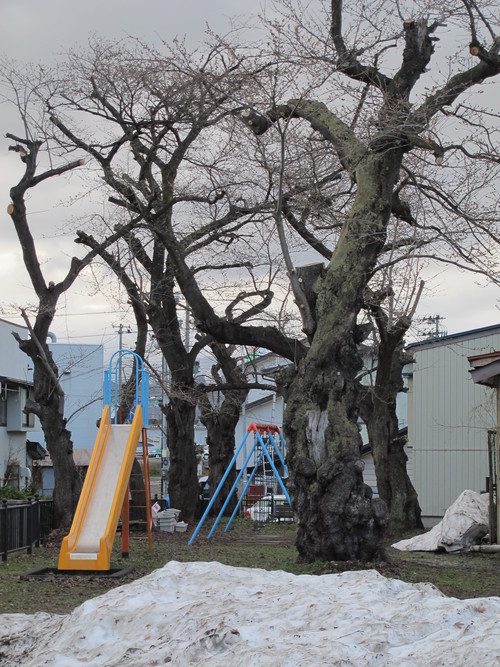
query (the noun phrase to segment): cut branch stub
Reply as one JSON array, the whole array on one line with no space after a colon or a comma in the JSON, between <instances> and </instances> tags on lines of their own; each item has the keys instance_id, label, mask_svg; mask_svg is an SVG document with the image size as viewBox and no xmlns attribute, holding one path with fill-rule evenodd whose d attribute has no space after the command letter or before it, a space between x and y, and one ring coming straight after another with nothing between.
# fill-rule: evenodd
<instances>
[{"instance_id":1,"label":"cut branch stub","mask_svg":"<svg viewBox=\"0 0 500 667\"><path fill-rule=\"evenodd\" d=\"M315 263L313 264L305 265L296 267L296 272L302 289L310 308L312 316L316 319L314 314L316 305L317 295L317 281L323 275L324 269L324 263Z\"/></svg>"}]
</instances>

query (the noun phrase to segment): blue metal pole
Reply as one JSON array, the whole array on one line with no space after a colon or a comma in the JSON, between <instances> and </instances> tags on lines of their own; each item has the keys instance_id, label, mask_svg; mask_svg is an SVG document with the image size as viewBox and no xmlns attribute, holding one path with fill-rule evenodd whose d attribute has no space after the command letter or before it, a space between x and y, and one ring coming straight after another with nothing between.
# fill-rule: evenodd
<instances>
[{"instance_id":1,"label":"blue metal pole","mask_svg":"<svg viewBox=\"0 0 500 667\"><path fill-rule=\"evenodd\" d=\"M248 430L234 455L228 467L208 505L195 531L188 544L191 545L195 539L217 497L232 467L236 461L239 454L245 443L248 437L249 433Z\"/></svg>"},{"instance_id":2,"label":"blue metal pole","mask_svg":"<svg viewBox=\"0 0 500 667\"><path fill-rule=\"evenodd\" d=\"M109 406L111 412L112 402L114 409L114 422L117 423L118 413L116 405L118 393L117 389L119 380L117 368L121 359L128 355L132 355L136 363L135 382L135 405L140 404L143 414L143 423L146 428L148 424L149 392L149 375L144 368L144 363L141 357L131 350L119 350L112 355L109 364L109 370L104 372L104 404ZM112 389L113 379L114 377L115 391L114 400L113 402ZM118 357L114 365L114 371L112 370L115 357ZM141 393L139 393L139 382L141 385Z\"/></svg>"},{"instance_id":3,"label":"blue metal pole","mask_svg":"<svg viewBox=\"0 0 500 667\"><path fill-rule=\"evenodd\" d=\"M280 485L290 506L291 504L289 495L277 470L270 456L266 446L262 439L261 435L257 431L257 437L262 447L274 473Z\"/></svg>"},{"instance_id":4,"label":"blue metal pole","mask_svg":"<svg viewBox=\"0 0 500 667\"><path fill-rule=\"evenodd\" d=\"M279 437L283 446L283 458L287 457L286 456L286 449L287 447L286 442L281 433L281 430L279 433ZM284 470L287 476L288 476L288 468L284 462L283 461L284 466Z\"/></svg>"},{"instance_id":5,"label":"blue metal pole","mask_svg":"<svg viewBox=\"0 0 500 667\"><path fill-rule=\"evenodd\" d=\"M103 399L104 406L107 405L111 408L111 379L110 370L106 370L104 373L104 401Z\"/></svg>"},{"instance_id":6,"label":"blue metal pole","mask_svg":"<svg viewBox=\"0 0 500 667\"><path fill-rule=\"evenodd\" d=\"M263 453L262 451L247 482L239 499L235 508L225 529L226 533L229 529L231 524L237 512L254 477L256 473L258 465L259 465L263 457Z\"/></svg>"},{"instance_id":7,"label":"blue metal pole","mask_svg":"<svg viewBox=\"0 0 500 667\"><path fill-rule=\"evenodd\" d=\"M118 374L116 370L116 368L113 374L114 378L115 393L114 391L114 400L112 396L112 402L114 409L114 423L116 424L118 419L117 402L117 392ZM111 409L111 404L110 406L110 411Z\"/></svg>"},{"instance_id":8,"label":"blue metal pole","mask_svg":"<svg viewBox=\"0 0 500 667\"><path fill-rule=\"evenodd\" d=\"M211 537L226 507L229 502L232 495L235 490L240 479L247 467L249 461L256 447L255 441L254 444L244 463L242 468L237 476L235 481L225 502L222 507L210 532L209 531L208 540Z\"/></svg>"},{"instance_id":9,"label":"blue metal pole","mask_svg":"<svg viewBox=\"0 0 500 667\"><path fill-rule=\"evenodd\" d=\"M283 457L276 442L275 441L271 433L269 433L269 436L275 450L283 466L285 474L288 475L288 470Z\"/></svg>"}]
</instances>

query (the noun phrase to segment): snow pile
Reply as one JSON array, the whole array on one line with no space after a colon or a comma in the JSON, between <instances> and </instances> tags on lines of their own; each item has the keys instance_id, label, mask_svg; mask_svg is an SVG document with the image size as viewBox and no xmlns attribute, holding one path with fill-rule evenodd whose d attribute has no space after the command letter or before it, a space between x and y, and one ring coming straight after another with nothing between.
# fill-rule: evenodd
<instances>
[{"instance_id":1,"label":"snow pile","mask_svg":"<svg viewBox=\"0 0 500 667\"><path fill-rule=\"evenodd\" d=\"M364 667L432 665L452 666L468 664L493 665L500 659L500 597L461 601L445 597L429 584L413 585L385 578L373 570L319 576L299 575L246 568L233 568L216 563L171 563L141 579L86 602L66 616L10 614L0 616L0 665L70 667L85 664L110 667L165 665L186 666L305 667L331 665Z\"/></svg>"},{"instance_id":2,"label":"snow pile","mask_svg":"<svg viewBox=\"0 0 500 667\"><path fill-rule=\"evenodd\" d=\"M488 494L481 494L471 490L465 490L447 510L441 522L425 533L409 539L400 541L391 546L402 551L434 551L442 549L450 552L463 550L480 541L488 532L488 521L489 498Z\"/></svg>"}]
</instances>

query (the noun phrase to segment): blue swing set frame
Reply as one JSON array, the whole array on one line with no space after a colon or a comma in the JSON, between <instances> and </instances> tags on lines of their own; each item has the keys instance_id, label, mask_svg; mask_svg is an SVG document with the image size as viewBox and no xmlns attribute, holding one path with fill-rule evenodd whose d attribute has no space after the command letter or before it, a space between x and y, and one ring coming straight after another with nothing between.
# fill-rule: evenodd
<instances>
[{"instance_id":1,"label":"blue swing set frame","mask_svg":"<svg viewBox=\"0 0 500 667\"><path fill-rule=\"evenodd\" d=\"M278 436L279 440L283 446L283 451L286 452L286 444L279 427L275 425L257 423L251 422L243 439L236 451L205 511L198 525L189 542L192 545L224 484L231 470L251 433L254 433L254 444L247 456L239 473L208 535L208 539L210 539L232 496L257 447L260 445L261 449L258 459L249 478L246 483L242 493L225 529L226 533L229 529L231 524L254 477L259 464L266 458L289 504L290 500L288 492L269 452L268 445L264 442L263 435L268 439L282 464L285 475L289 473L282 454L274 436Z\"/></svg>"}]
</instances>

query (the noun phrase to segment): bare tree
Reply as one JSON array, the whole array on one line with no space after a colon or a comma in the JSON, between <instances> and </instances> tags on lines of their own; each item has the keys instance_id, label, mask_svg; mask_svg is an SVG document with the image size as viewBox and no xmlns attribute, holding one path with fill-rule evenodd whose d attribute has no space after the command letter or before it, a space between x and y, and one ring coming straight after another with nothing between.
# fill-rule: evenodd
<instances>
[{"instance_id":1,"label":"bare tree","mask_svg":"<svg viewBox=\"0 0 500 667\"><path fill-rule=\"evenodd\" d=\"M408 303L399 315L395 314L397 296L393 288L406 272L413 273L417 264L417 258L409 259L407 250L414 252L430 243L423 234L402 237L398 232L398 216L394 213L384 250L381 254L374 276L366 290L362 310L371 317L373 348L370 355L374 361L360 371L360 377L371 378L371 384L364 383L360 389L360 415L367 424L370 444L374 459L379 495L387 506L389 513L389 528L394 534L422 527L417 495L406 470L407 458L404 449L407 438L399 434L396 406L397 394L404 389L402 373L407 358L404 352L404 337L411 324L421 291L411 295ZM316 324L313 316L317 295L314 288L316 282L324 274L324 266L322 262L297 267L292 258L291 244L296 236L303 242L299 247L307 250L307 246L323 259L331 260L352 192L340 183L342 176L338 169L331 171L331 157L315 147L313 151L304 148L304 139L311 141L307 135L291 131L290 119L278 120L274 124L278 131L279 151L277 171L277 192L274 212L277 234L296 304L302 320L302 330L312 341ZM305 179L293 174L295 162L308 172L309 187L304 187ZM410 286L406 286L398 301L404 297ZM272 156L265 160L271 170ZM388 301L388 312L384 310L384 301ZM285 178L289 190L284 190Z\"/></svg>"},{"instance_id":2,"label":"bare tree","mask_svg":"<svg viewBox=\"0 0 500 667\"><path fill-rule=\"evenodd\" d=\"M9 138L15 142L11 147L20 157L25 165L24 173L20 181L10 189L11 203L8 209L22 249L24 263L38 300L34 323L31 323L26 308L21 311L29 330L30 336L27 340L15 335L20 347L32 360L34 371L34 398L26 403L25 409L39 418L54 468L54 500L55 526L69 528L79 495L82 481L73 460L73 447L70 431L66 428L67 420L64 413L64 392L59 381L58 370L47 343L47 338L55 313L58 300L73 284L81 272L92 261L96 254L93 250L82 258L73 257L66 275L58 282L45 280L37 254L37 248L29 223L25 197L29 191L47 180L72 171L83 164L82 160L68 162L40 171L36 170L40 151L45 142L8 134ZM110 241L116 241L117 234Z\"/></svg>"},{"instance_id":3,"label":"bare tree","mask_svg":"<svg viewBox=\"0 0 500 667\"><path fill-rule=\"evenodd\" d=\"M242 61L229 52L229 64L217 49L193 63L195 57L180 50L164 56L135 42L112 54L106 45L95 43L91 58L76 55L71 59L69 75L47 101L57 141L62 149L83 151L100 170L108 191L110 202L127 216L127 234L119 223L116 228L123 238L122 249L100 254L133 296L132 302L140 302L170 372L169 401L163 408L167 419L167 442L170 454L169 493L172 502L182 510L185 520L192 521L199 512L198 481L193 427L197 402L192 369L200 350L211 341L206 335L189 346L184 339L178 312L179 289L165 236L175 229L183 259L191 263L190 272L201 280L209 271L224 277L236 270L254 271L255 267L246 254L233 253L231 247L240 230L266 205L250 206L243 201L245 187L227 165L231 142L214 127L226 121L234 125L234 105L220 83L234 92L246 87L249 76L240 72ZM254 276L254 288L236 296L225 308L236 322L264 311L273 296L269 287ZM78 235L80 241L96 251L101 241L82 230ZM74 126L72 114L75 110L89 121L87 131ZM234 445L234 434L228 443L221 439L230 456ZM214 479L220 467L214 465ZM239 389L232 398L243 395ZM251 244L250 231L246 242Z\"/></svg>"},{"instance_id":4,"label":"bare tree","mask_svg":"<svg viewBox=\"0 0 500 667\"><path fill-rule=\"evenodd\" d=\"M404 350L405 336L411 324L423 287L422 281L413 301L405 312L396 317L392 312L387 313L382 307L382 303L392 291L390 287L368 296L365 303L373 316L374 324L374 348L372 353L374 365L369 371L375 375L375 380L360 391L360 415L366 424L374 462L379 497L385 502L389 512L388 529L393 534L400 534L409 530L423 527L417 495L409 476L406 464L408 459L404 449L408 438L400 432L397 414L397 398L399 393L405 391L403 379L403 369L412 359Z\"/></svg>"}]
</instances>

